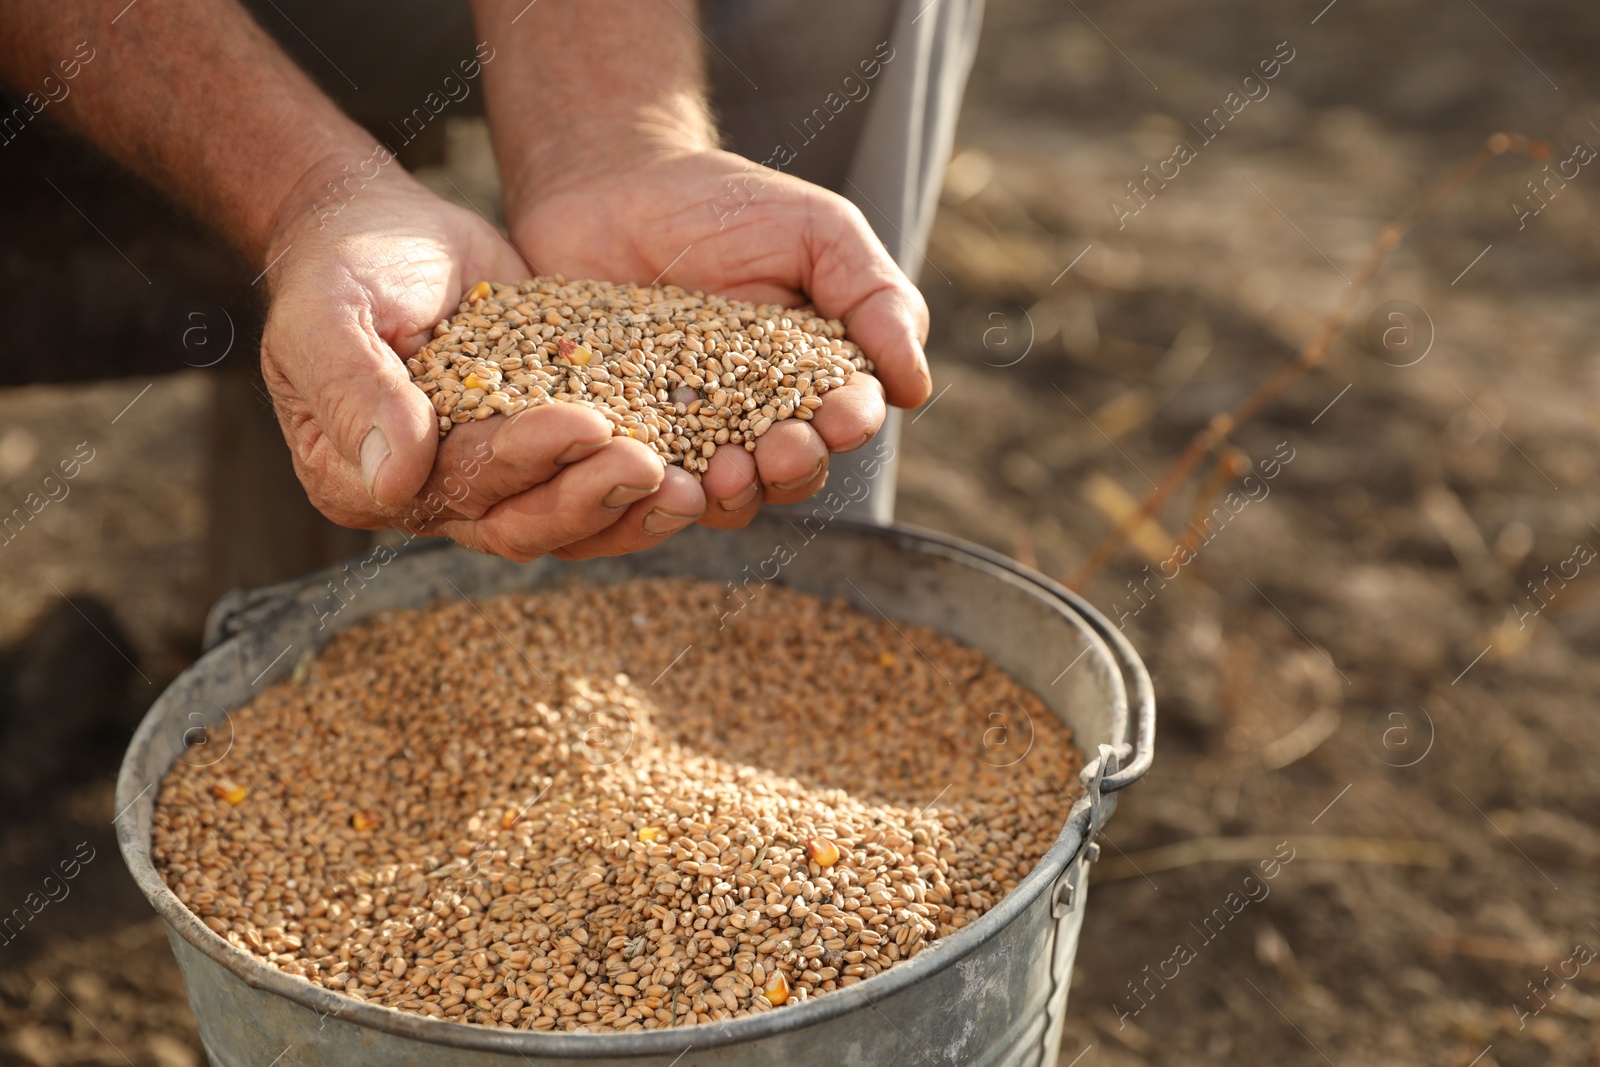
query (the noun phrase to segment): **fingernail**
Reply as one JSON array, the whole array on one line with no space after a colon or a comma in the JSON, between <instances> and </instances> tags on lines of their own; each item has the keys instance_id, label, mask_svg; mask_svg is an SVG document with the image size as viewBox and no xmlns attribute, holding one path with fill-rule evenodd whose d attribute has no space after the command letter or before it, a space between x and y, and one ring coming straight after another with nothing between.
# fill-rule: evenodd
<instances>
[{"instance_id":1,"label":"fingernail","mask_svg":"<svg viewBox=\"0 0 1600 1067\"><path fill-rule=\"evenodd\" d=\"M755 499L760 490L759 482L752 482L747 488L734 496L719 501L720 506L727 512L736 512L742 510L750 505Z\"/></svg>"},{"instance_id":2,"label":"fingernail","mask_svg":"<svg viewBox=\"0 0 1600 1067\"><path fill-rule=\"evenodd\" d=\"M851 452L865 445L872 436L870 431L862 434L856 441L838 448L830 449L834 452Z\"/></svg>"},{"instance_id":3,"label":"fingernail","mask_svg":"<svg viewBox=\"0 0 1600 1067\"><path fill-rule=\"evenodd\" d=\"M809 475L788 483L774 483L774 488L779 490L786 491L797 489L806 486L816 479L825 469L827 464L827 457L822 457Z\"/></svg>"},{"instance_id":4,"label":"fingernail","mask_svg":"<svg viewBox=\"0 0 1600 1067\"><path fill-rule=\"evenodd\" d=\"M646 487L624 486L616 486L602 502L605 507L614 509L623 507L646 497L657 491L659 485Z\"/></svg>"},{"instance_id":5,"label":"fingernail","mask_svg":"<svg viewBox=\"0 0 1600 1067\"><path fill-rule=\"evenodd\" d=\"M376 489L377 480L384 462L391 456L391 449L384 433L379 427L373 427L365 437L360 448L360 460L363 479L374 501L381 504Z\"/></svg>"},{"instance_id":6,"label":"fingernail","mask_svg":"<svg viewBox=\"0 0 1600 1067\"><path fill-rule=\"evenodd\" d=\"M659 536L669 534L681 529L697 519L697 515L679 515L670 513L656 507L648 513L643 522L643 528L647 534Z\"/></svg>"},{"instance_id":7,"label":"fingernail","mask_svg":"<svg viewBox=\"0 0 1600 1067\"><path fill-rule=\"evenodd\" d=\"M568 465L584 458L603 448L610 443L609 439L605 441L588 443L578 443L571 446L555 458L554 462L558 465Z\"/></svg>"}]
</instances>

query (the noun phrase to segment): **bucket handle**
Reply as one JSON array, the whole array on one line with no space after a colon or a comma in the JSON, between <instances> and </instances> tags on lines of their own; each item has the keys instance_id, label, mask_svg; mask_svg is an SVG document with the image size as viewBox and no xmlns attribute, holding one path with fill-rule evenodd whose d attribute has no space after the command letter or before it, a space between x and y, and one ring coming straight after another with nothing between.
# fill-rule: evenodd
<instances>
[{"instance_id":1,"label":"bucket handle","mask_svg":"<svg viewBox=\"0 0 1600 1067\"><path fill-rule=\"evenodd\" d=\"M201 651L209 651L222 642L248 629L260 625L290 607L296 600L295 591L301 583L296 579L253 589L234 588L223 595L210 610L205 621Z\"/></svg>"},{"instance_id":2,"label":"bucket handle","mask_svg":"<svg viewBox=\"0 0 1600 1067\"><path fill-rule=\"evenodd\" d=\"M1126 754L1128 759L1114 770L1110 769L1104 750L1101 759L1104 771L1099 780L1099 792L1112 793L1122 790L1142 778L1152 764L1154 753L1155 721L1155 704L1152 681L1147 670L1126 637L1098 612L1091 609L1081 612L1082 618L1107 644L1127 685L1133 704L1132 739L1117 746L1119 756Z\"/></svg>"}]
</instances>

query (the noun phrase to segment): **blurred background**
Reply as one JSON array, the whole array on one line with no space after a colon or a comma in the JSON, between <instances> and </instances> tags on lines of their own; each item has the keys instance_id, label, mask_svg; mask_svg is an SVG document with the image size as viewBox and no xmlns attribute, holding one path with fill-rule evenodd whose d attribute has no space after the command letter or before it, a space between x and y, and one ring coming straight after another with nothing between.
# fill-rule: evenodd
<instances>
[{"instance_id":1,"label":"blurred background","mask_svg":"<svg viewBox=\"0 0 1600 1067\"><path fill-rule=\"evenodd\" d=\"M1172 550L1197 504L1216 502L1203 471L1083 591L1125 627L1155 675L1161 721L1156 768L1122 800L1090 898L1061 1059L1062 1064L1421 1063L1473 1066L1600 1064L1600 966L1573 962L1600 952L1599 570L1600 172L1577 162L1600 146L1595 10L1577 2L1338 0L1088 3L993 0L921 282L933 311L934 401L907 419L898 518L965 536L1066 579L1207 422L1284 365L1345 297L1378 232L1497 130L1550 141L1550 169L1515 154L1495 161L1416 230L1363 295L1327 359L1233 438L1258 474L1247 504L1211 525L1173 579ZM28 510L0 532L0 911L17 906L68 856L84 861L68 893L0 944L0 1063L195 1066L200 1050L165 936L122 868L109 823L115 762L142 709L198 654L204 612L220 593L357 551L364 536L331 528L299 501L255 366L261 312L250 272L182 216L43 120L0 150L0 295L7 317L0 409L0 511ZM482 120L454 114L409 148L404 161L444 196L495 212L494 171ZM1196 932L1282 841L1295 858L1214 937ZM1181 140L1193 150L1174 178L1145 183ZM1149 980L1182 940L1195 950L1174 979ZM1264 96L1243 79L1279 60Z\"/></svg>"}]
</instances>

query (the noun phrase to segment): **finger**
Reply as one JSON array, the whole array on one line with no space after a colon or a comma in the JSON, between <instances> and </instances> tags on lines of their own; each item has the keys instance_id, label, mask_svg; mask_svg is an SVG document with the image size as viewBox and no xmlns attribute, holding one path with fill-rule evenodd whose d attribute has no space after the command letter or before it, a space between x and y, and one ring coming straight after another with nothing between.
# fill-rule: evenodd
<instances>
[{"instance_id":1,"label":"finger","mask_svg":"<svg viewBox=\"0 0 1600 1067\"><path fill-rule=\"evenodd\" d=\"M606 446L613 436L610 423L594 409L584 404L556 403L525 409L510 417L498 416L457 425L440 444L437 462L421 495L440 494L451 503L442 517L476 519L495 504L550 479L568 465L589 456Z\"/></svg>"},{"instance_id":2,"label":"finger","mask_svg":"<svg viewBox=\"0 0 1600 1067\"><path fill-rule=\"evenodd\" d=\"M841 197L831 196L817 212L808 237L815 265L809 292L820 314L843 320L850 337L873 362L890 404L911 408L922 403L931 392L931 379L922 345L928 330L928 309L920 293L890 257L857 208Z\"/></svg>"},{"instance_id":3,"label":"finger","mask_svg":"<svg viewBox=\"0 0 1600 1067\"><path fill-rule=\"evenodd\" d=\"M746 526L759 510L764 497L754 454L741 447L717 449L702 477L701 487L707 502L700 524L719 529L737 529Z\"/></svg>"},{"instance_id":4,"label":"finger","mask_svg":"<svg viewBox=\"0 0 1600 1067\"><path fill-rule=\"evenodd\" d=\"M624 515L599 534L571 543L553 553L559 558L572 560L625 554L654 546L697 520L705 509L705 493L693 475L676 466L668 466L658 492L630 506Z\"/></svg>"},{"instance_id":5,"label":"finger","mask_svg":"<svg viewBox=\"0 0 1600 1067\"><path fill-rule=\"evenodd\" d=\"M273 399L273 409L289 447L296 476L304 487L313 506L331 521L350 528L380 528L387 524L387 517L377 507L365 485L361 481L358 469L341 456L315 422L308 403L296 393L272 361L264 344L262 358L263 377Z\"/></svg>"},{"instance_id":6,"label":"finger","mask_svg":"<svg viewBox=\"0 0 1600 1067\"><path fill-rule=\"evenodd\" d=\"M764 502L771 504L787 504L803 500L817 490L825 480L828 468L828 451L820 435L806 423L796 418L777 423L759 439L754 454L759 475L763 485Z\"/></svg>"},{"instance_id":7,"label":"finger","mask_svg":"<svg viewBox=\"0 0 1600 1067\"><path fill-rule=\"evenodd\" d=\"M876 290L843 316L849 336L873 361L874 373L883 385L888 402L898 407L913 408L926 401L933 388L922 341L926 337L928 312L920 294L906 280L903 286L889 286Z\"/></svg>"},{"instance_id":8,"label":"finger","mask_svg":"<svg viewBox=\"0 0 1600 1067\"><path fill-rule=\"evenodd\" d=\"M857 372L848 379L845 385L828 391L821 406L816 409L809 425L819 435L830 452L849 452L864 445L880 428L887 414L882 384L873 375Z\"/></svg>"},{"instance_id":9,"label":"finger","mask_svg":"<svg viewBox=\"0 0 1600 1067\"><path fill-rule=\"evenodd\" d=\"M437 444L437 418L425 395L413 385L404 363L376 332L366 290L342 271L325 269L304 271L276 297L263 338L263 362L272 364L306 403L312 423L346 465L356 472L377 507L394 506L410 499L420 491L433 466Z\"/></svg>"},{"instance_id":10,"label":"finger","mask_svg":"<svg viewBox=\"0 0 1600 1067\"><path fill-rule=\"evenodd\" d=\"M478 520L458 519L439 524L437 530L473 548L525 562L600 533L623 517L632 505L654 494L663 483L665 463L645 445L627 438L612 438L604 447L588 457L571 464L552 479L494 505Z\"/></svg>"}]
</instances>

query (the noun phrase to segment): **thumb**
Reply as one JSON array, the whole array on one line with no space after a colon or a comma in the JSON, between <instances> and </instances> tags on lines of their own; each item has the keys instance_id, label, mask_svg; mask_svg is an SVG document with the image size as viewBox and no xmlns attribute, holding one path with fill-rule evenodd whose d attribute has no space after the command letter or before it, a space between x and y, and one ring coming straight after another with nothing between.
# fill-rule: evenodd
<instances>
[{"instance_id":1,"label":"thumb","mask_svg":"<svg viewBox=\"0 0 1600 1067\"><path fill-rule=\"evenodd\" d=\"M889 283L871 292L858 303L840 315L849 335L874 362L874 375L884 384L887 402L899 408L914 408L926 401L931 393L932 384L921 339L926 334L927 310L919 293L906 282L904 286Z\"/></svg>"},{"instance_id":2,"label":"thumb","mask_svg":"<svg viewBox=\"0 0 1600 1067\"><path fill-rule=\"evenodd\" d=\"M392 507L412 499L421 490L431 470L437 446L437 417L425 394L415 387L403 362L375 328L371 296L365 287L348 278L329 287L319 278L311 285L284 290L271 308L262 348L309 409L310 417L349 475L361 482L378 508Z\"/></svg>"},{"instance_id":3,"label":"thumb","mask_svg":"<svg viewBox=\"0 0 1600 1067\"><path fill-rule=\"evenodd\" d=\"M883 384L888 402L898 407L916 407L925 401L932 390L923 344L928 328L928 308L920 293L886 251L857 207L832 193L812 217L813 269L809 293L819 313L843 320L849 336L874 363L874 373Z\"/></svg>"}]
</instances>

